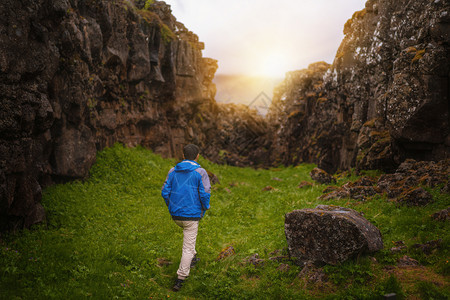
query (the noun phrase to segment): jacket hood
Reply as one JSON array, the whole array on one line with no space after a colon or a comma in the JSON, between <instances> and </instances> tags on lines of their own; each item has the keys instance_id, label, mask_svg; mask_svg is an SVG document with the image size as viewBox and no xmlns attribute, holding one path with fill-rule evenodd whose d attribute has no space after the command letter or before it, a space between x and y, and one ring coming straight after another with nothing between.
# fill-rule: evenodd
<instances>
[{"instance_id":1,"label":"jacket hood","mask_svg":"<svg viewBox=\"0 0 450 300\"><path fill-rule=\"evenodd\" d=\"M176 165L175 168L175 172L191 172L201 167L199 164L194 161L188 160L184 160Z\"/></svg>"}]
</instances>

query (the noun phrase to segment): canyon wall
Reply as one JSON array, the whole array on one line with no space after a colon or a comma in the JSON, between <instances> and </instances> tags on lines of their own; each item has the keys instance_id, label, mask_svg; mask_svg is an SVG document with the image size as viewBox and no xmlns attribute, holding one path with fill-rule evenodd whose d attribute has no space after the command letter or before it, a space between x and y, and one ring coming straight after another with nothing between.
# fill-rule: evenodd
<instances>
[{"instance_id":1,"label":"canyon wall","mask_svg":"<svg viewBox=\"0 0 450 300\"><path fill-rule=\"evenodd\" d=\"M203 43L171 14L170 6L160 1L43 0L5 0L0 3L0 100L2 109L0 113L0 230L16 230L45 220L45 212L40 203L42 188L56 183L85 178L95 160L97 151L118 142L129 146L142 145L167 157L181 157L182 145L191 142L197 143L205 150L203 154L213 160L237 164L248 164L249 146L245 137L265 129L265 121L248 109L236 109L234 105L222 106L214 102L215 86L212 82L217 66L217 60L202 57ZM239 136L234 132L234 128L239 128Z\"/></svg>"},{"instance_id":2,"label":"canyon wall","mask_svg":"<svg viewBox=\"0 0 450 300\"><path fill-rule=\"evenodd\" d=\"M421 160L439 160L449 158L450 143L449 128L450 22L450 5L448 1L438 0L368 0L364 10L355 13L344 27L345 37L338 50L333 64L319 63L310 65L308 69L289 73L284 81L275 91L269 115L273 132L272 159L285 164L296 164L300 162L314 162L327 171L345 170L349 168L393 170L406 158Z\"/></svg>"}]
</instances>

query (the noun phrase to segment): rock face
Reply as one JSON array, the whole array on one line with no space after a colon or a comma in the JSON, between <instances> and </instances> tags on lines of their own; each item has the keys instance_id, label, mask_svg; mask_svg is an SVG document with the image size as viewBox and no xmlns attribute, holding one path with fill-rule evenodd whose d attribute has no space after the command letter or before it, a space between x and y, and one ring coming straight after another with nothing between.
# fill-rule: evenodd
<instances>
[{"instance_id":1,"label":"rock face","mask_svg":"<svg viewBox=\"0 0 450 300\"><path fill-rule=\"evenodd\" d=\"M276 89L269 115L273 124L274 138L273 159L285 164L295 164L301 162L314 162L328 172L356 167L360 169L377 169L392 171L406 158L421 160L439 160L448 158L450 150L449 121L450 27L450 2L441 0L432 1L424 0L411 1L401 0L368 0L364 10L355 13L344 27L345 37L331 66L324 63L312 64L305 70L288 73L284 82Z\"/></svg>"},{"instance_id":2,"label":"rock face","mask_svg":"<svg viewBox=\"0 0 450 300\"><path fill-rule=\"evenodd\" d=\"M214 100L215 86L212 81L218 65L216 60L202 57L203 43L171 14L170 6L161 1L155 1L149 6L146 1L59 0L54 1L38 0L4 0L0 4L0 93L0 230L25 227L44 220L45 214L40 202L42 188L51 184L85 177L95 160L96 152L117 142L130 146L142 145L166 156L180 157L183 143L196 143L204 150L202 154L212 160L240 164L266 159L258 136L267 126L265 121L252 110L237 110L235 106L218 105ZM261 150L254 152L256 142Z\"/></svg>"},{"instance_id":3,"label":"rock face","mask_svg":"<svg viewBox=\"0 0 450 300\"><path fill-rule=\"evenodd\" d=\"M295 258L298 263L312 262L317 263L337 264L357 255L364 252L374 252L383 248L383 244L380 231L357 212L351 209L334 206L320 205L313 209L308 209L296 210L285 215L285 232L289 251L291 258Z\"/></svg>"}]
</instances>

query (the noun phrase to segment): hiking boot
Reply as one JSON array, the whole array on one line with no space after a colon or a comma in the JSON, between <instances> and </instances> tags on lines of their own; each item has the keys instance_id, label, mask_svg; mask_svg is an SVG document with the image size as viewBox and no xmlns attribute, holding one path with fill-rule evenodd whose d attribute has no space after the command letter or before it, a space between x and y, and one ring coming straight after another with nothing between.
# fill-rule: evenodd
<instances>
[{"instance_id":1,"label":"hiking boot","mask_svg":"<svg viewBox=\"0 0 450 300\"><path fill-rule=\"evenodd\" d=\"M181 289L184 282L185 281L181 279L177 279L172 289L174 292L178 292Z\"/></svg>"},{"instance_id":2,"label":"hiking boot","mask_svg":"<svg viewBox=\"0 0 450 300\"><path fill-rule=\"evenodd\" d=\"M195 266L200 259L201 258L198 258L196 254L195 254L191 262L190 267L191 268L195 267Z\"/></svg>"}]
</instances>

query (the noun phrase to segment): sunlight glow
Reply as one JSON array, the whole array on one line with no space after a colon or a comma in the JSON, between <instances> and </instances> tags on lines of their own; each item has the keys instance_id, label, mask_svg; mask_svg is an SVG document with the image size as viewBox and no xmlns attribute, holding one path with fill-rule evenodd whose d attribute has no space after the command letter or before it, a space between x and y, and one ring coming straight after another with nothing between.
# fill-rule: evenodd
<instances>
[{"instance_id":1,"label":"sunlight glow","mask_svg":"<svg viewBox=\"0 0 450 300\"><path fill-rule=\"evenodd\" d=\"M268 54L266 57L261 57L260 61L262 62L258 71L257 70L258 75L270 77L284 77L287 70L288 58L279 53Z\"/></svg>"},{"instance_id":2,"label":"sunlight glow","mask_svg":"<svg viewBox=\"0 0 450 300\"><path fill-rule=\"evenodd\" d=\"M164 0L172 5L172 9L177 19L198 35L201 41L205 42L204 56L219 59L219 68L216 74L236 74L252 76L284 76L286 72L305 68L311 63L324 60L331 64L343 37L343 28L345 23L356 11L364 8L366 0L304 0L300 1L286 0L244 0Z\"/></svg>"}]
</instances>

